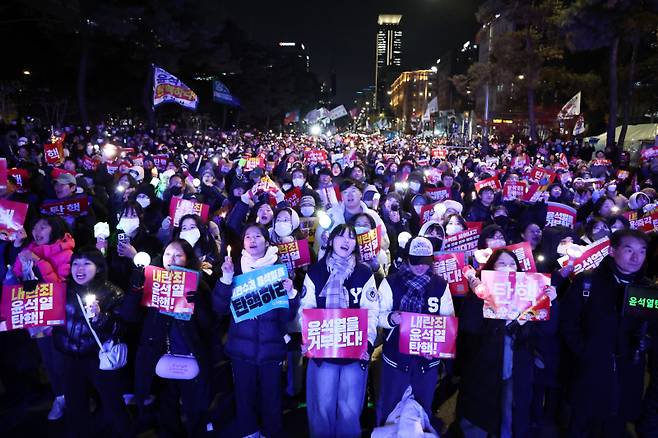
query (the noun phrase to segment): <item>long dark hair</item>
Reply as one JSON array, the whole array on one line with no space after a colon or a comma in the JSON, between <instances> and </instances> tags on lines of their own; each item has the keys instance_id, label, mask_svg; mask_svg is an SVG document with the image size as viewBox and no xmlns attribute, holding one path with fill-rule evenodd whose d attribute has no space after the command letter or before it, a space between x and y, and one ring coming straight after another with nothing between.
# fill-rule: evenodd
<instances>
[{"instance_id":1,"label":"long dark hair","mask_svg":"<svg viewBox=\"0 0 658 438\"><path fill-rule=\"evenodd\" d=\"M75 251L70 260L71 266L76 259L86 259L92 262L96 267L96 274L92 282L97 283L102 283L108 280L108 268L106 260L102 253L96 247L84 247ZM73 282L72 271L69 275L69 282Z\"/></svg>"},{"instance_id":2,"label":"long dark hair","mask_svg":"<svg viewBox=\"0 0 658 438\"><path fill-rule=\"evenodd\" d=\"M195 248L199 249L200 255L205 255L210 254L217 255L216 246L207 226L197 214L186 214L181 217L179 221L179 225L175 227L172 235L173 239L179 239L180 233L182 230L182 223L187 219L192 219L195 223L200 233L200 237L195 246ZM212 251L214 247L215 251Z\"/></svg>"},{"instance_id":3,"label":"long dark hair","mask_svg":"<svg viewBox=\"0 0 658 438\"><path fill-rule=\"evenodd\" d=\"M334 253L333 246L333 241L336 236L343 234L344 231L347 230L349 231L349 236L356 240L356 232L354 226L351 224L338 224L330 233L328 239L327 245L327 249L326 253L328 257L330 255ZM358 246L355 244L354 253L358 253Z\"/></svg>"},{"instance_id":4,"label":"long dark hair","mask_svg":"<svg viewBox=\"0 0 658 438\"><path fill-rule=\"evenodd\" d=\"M186 257L186 265L183 267L194 270L199 270L201 266L201 263L194 251L191 245L186 240L182 239L172 239L165 247L163 251L163 255L167 247L173 244L178 244L183 251Z\"/></svg>"},{"instance_id":5,"label":"long dark hair","mask_svg":"<svg viewBox=\"0 0 658 438\"><path fill-rule=\"evenodd\" d=\"M506 254L512 257L515 262L516 266L516 272L522 271L518 260L513 251L505 248L500 248L495 250L494 250L492 254L487 261L482 270L495 270L494 266L496 262L502 254Z\"/></svg>"}]
</instances>

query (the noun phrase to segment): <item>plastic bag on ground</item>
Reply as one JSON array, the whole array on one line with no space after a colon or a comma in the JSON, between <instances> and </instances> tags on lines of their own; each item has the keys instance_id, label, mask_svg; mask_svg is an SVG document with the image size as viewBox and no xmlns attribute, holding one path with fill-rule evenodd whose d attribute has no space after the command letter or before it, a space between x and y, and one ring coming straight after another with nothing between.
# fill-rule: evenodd
<instances>
[{"instance_id":1,"label":"plastic bag on ground","mask_svg":"<svg viewBox=\"0 0 658 438\"><path fill-rule=\"evenodd\" d=\"M431 425L427 414L419 403L414 400L411 386L408 386L400 401L387 418L385 425L375 428L371 434L371 438L436 438L440 435L435 431Z\"/></svg>"}]
</instances>

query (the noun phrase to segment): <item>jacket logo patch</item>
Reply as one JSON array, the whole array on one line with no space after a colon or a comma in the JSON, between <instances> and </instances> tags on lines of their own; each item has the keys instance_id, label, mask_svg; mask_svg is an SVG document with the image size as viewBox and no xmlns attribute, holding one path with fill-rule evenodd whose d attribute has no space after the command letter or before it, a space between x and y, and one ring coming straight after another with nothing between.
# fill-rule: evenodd
<instances>
[{"instance_id":1,"label":"jacket logo patch","mask_svg":"<svg viewBox=\"0 0 658 438\"><path fill-rule=\"evenodd\" d=\"M360 301L360 297L362 293L362 288L353 288L349 290L349 294L353 297L353 301L354 303L358 303Z\"/></svg>"}]
</instances>

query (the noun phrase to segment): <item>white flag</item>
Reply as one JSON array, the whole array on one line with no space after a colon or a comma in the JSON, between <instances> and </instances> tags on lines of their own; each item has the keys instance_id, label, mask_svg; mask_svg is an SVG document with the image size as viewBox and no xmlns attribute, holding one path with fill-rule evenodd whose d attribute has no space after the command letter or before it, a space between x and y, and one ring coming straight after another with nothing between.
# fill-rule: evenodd
<instances>
[{"instance_id":1,"label":"white flag","mask_svg":"<svg viewBox=\"0 0 658 438\"><path fill-rule=\"evenodd\" d=\"M585 130L584 118L581 114L577 119L576 123L573 130L573 135L576 136L583 133L586 129Z\"/></svg>"},{"instance_id":2,"label":"white flag","mask_svg":"<svg viewBox=\"0 0 658 438\"><path fill-rule=\"evenodd\" d=\"M192 90L176 77L161 68L154 66L153 106L155 107L162 103L173 102L188 108L196 109L198 102L198 97Z\"/></svg>"},{"instance_id":3,"label":"white flag","mask_svg":"<svg viewBox=\"0 0 658 438\"><path fill-rule=\"evenodd\" d=\"M570 118L570 117L580 115L581 97L581 92L578 92L575 96L570 99L562 108L558 114L558 119Z\"/></svg>"},{"instance_id":4,"label":"white flag","mask_svg":"<svg viewBox=\"0 0 658 438\"><path fill-rule=\"evenodd\" d=\"M329 111L329 117L332 121L340 118L346 116L348 114L344 106L345 105L341 105Z\"/></svg>"},{"instance_id":5,"label":"white flag","mask_svg":"<svg viewBox=\"0 0 658 438\"><path fill-rule=\"evenodd\" d=\"M438 102L437 97L434 97L434 98L430 100L422 117L422 121L429 121L430 119L431 114L438 112Z\"/></svg>"}]
</instances>

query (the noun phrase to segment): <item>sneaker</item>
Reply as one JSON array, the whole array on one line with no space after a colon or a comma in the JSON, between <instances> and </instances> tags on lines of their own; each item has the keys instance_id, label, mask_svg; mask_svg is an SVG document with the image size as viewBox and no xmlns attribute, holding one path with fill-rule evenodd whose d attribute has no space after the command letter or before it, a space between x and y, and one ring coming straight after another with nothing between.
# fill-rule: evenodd
<instances>
[{"instance_id":1,"label":"sneaker","mask_svg":"<svg viewBox=\"0 0 658 438\"><path fill-rule=\"evenodd\" d=\"M51 409L48 415L48 420L54 421L59 419L63 416L65 408L65 400L63 395L61 396L57 396L54 401L52 405Z\"/></svg>"}]
</instances>

